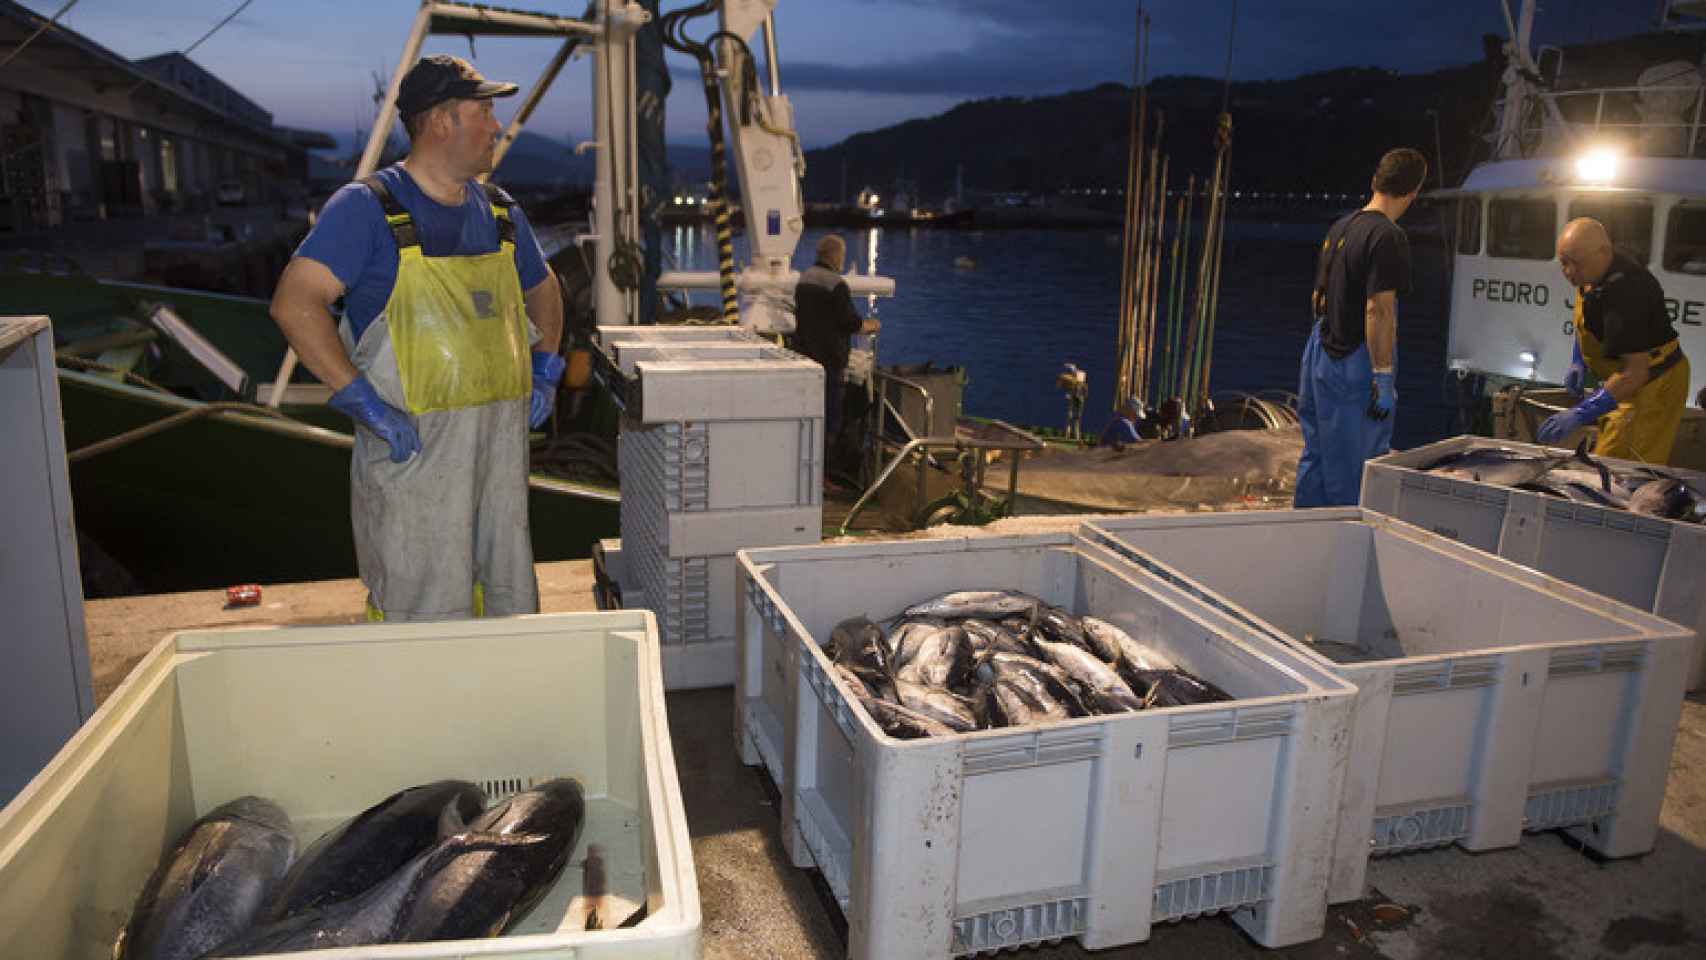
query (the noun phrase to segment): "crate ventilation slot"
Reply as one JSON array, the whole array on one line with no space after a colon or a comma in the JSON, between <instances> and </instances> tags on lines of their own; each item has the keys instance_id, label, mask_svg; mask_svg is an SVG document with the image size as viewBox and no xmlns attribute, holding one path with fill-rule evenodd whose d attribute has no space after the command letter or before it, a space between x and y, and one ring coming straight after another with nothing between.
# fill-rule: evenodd
<instances>
[{"instance_id":1,"label":"crate ventilation slot","mask_svg":"<svg viewBox=\"0 0 1706 960\"><path fill-rule=\"evenodd\" d=\"M1252 708L1203 713L1194 713L1172 718L1169 724L1169 748L1189 747L1268 737L1282 737L1291 734L1293 708L1289 706Z\"/></svg>"},{"instance_id":2,"label":"crate ventilation slot","mask_svg":"<svg viewBox=\"0 0 1706 960\"><path fill-rule=\"evenodd\" d=\"M1103 754L1101 727L1057 730L1045 730L967 744L963 756L963 772L968 776L1004 770L1094 759Z\"/></svg>"},{"instance_id":3,"label":"crate ventilation slot","mask_svg":"<svg viewBox=\"0 0 1706 960\"><path fill-rule=\"evenodd\" d=\"M1399 482L1400 491L1416 491L1436 496L1479 504L1506 505L1510 498L1509 491L1476 483L1411 471L1401 476Z\"/></svg>"},{"instance_id":4,"label":"crate ventilation slot","mask_svg":"<svg viewBox=\"0 0 1706 960\"><path fill-rule=\"evenodd\" d=\"M1274 867L1266 862L1174 877L1157 877L1153 900L1152 924L1223 912L1261 902L1270 898Z\"/></svg>"},{"instance_id":5,"label":"crate ventilation slot","mask_svg":"<svg viewBox=\"0 0 1706 960\"><path fill-rule=\"evenodd\" d=\"M1375 814L1371 844L1371 854L1377 855L1446 845L1468 836L1472 804L1462 801L1443 803L1434 806L1379 810Z\"/></svg>"},{"instance_id":6,"label":"crate ventilation slot","mask_svg":"<svg viewBox=\"0 0 1706 960\"><path fill-rule=\"evenodd\" d=\"M952 956L967 956L1031 944L1055 941L1082 934L1086 929L1088 904L1085 898L1070 898L995 910L958 919L954 922Z\"/></svg>"},{"instance_id":7,"label":"crate ventilation slot","mask_svg":"<svg viewBox=\"0 0 1706 960\"><path fill-rule=\"evenodd\" d=\"M1618 781L1613 780L1542 787L1530 793L1525 805L1524 830L1531 831L1551 829L1587 823L1612 813L1616 807Z\"/></svg>"},{"instance_id":8,"label":"crate ventilation slot","mask_svg":"<svg viewBox=\"0 0 1706 960\"><path fill-rule=\"evenodd\" d=\"M486 795L489 803L495 803L531 788L539 782L541 778L499 778L479 781L479 785Z\"/></svg>"},{"instance_id":9,"label":"crate ventilation slot","mask_svg":"<svg viewBox=\"0 0 1706 960\"><path fill-rule=\"evenodd\" d=\"M1595 647L1588 649L1567 649L1554 651L1549 658L1549 673L1553 676L1565 676L1612 672L1632 672L1640 669L1644 660L1644 652L1641 648L1629 647L1610 648Z\"/></svg>"},{"instance_id":10,"label":"crate ventilation slot","mask_svg":"<svg viewBox=\"0 0 1706 960\"><path fill-rule=\"evenodd\" d=\"M1496 657L1486 657L1445 661L1398 668L1395 673L1393 692L1395 696L1417 694L1440 690L1469 688L1493 685L1497 682L1500 668Z\"/></svg>"}]
</instances>

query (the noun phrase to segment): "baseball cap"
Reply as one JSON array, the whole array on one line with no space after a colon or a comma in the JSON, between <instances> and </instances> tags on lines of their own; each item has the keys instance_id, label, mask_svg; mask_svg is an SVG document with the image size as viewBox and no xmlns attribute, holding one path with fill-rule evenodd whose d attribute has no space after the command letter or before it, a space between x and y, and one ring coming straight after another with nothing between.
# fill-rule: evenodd
<instances>
[{"instance_id":1,"label":"baseball cap","mask_svg":"<svg viewBox=\"0 0 1706 960\"><path fill-rule=\"evenodd\" d=\"M412 117L443 102L454 99L483 99L511 96L518 92L518 84L487 81L468 61L449 55L440 54L421 58L405 75L400 85L396 103L401 118L406 121Z\"/></svg>"}]
</instances>

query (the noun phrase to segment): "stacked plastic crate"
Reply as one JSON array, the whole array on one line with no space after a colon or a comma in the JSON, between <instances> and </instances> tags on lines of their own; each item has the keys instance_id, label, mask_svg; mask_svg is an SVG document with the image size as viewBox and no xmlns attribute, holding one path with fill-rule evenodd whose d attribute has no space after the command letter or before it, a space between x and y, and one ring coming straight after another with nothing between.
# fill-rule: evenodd
<instances>
[{"instance_id":1,"label":"stacked plastic crate","mask_svg":"<svg viewBox=\"0 0 1706 960\"><path fill-rule=\"evenodd\" d=\"M658 618L666 689L732 685L735 672L735 551L745 547L810 544L822 539L823 370L819 365L739 328L707 328L698 336L655 328L600 330L606 373L624 407L618 449L622 499L620 514L623 605L651 609Z\"/></svg>"}]
</instances>

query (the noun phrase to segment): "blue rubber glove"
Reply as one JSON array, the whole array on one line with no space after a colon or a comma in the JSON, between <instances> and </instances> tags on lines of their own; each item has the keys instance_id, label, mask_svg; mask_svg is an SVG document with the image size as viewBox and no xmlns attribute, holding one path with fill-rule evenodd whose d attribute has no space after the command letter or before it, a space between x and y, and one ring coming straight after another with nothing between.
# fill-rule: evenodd
<instances>
[{"instance_id":1,"label":"blue rubber glove","mask_svg":"<svg viewBox=\"0 0 1706 960\"><path fill-rule=\"evenodd\" d=\"M1586 374L1586 369L1580 350L1579 340L1573 342L1572 359L1563 379L1563 387L1572 399L1579 400L1583 397Z\"/></svg>"},{"instance_id":2,"label":"blue rubber glove","mask_svg":"<svg viewBox=\"0 0 1706 960\"><path fill-rule=\"evenodd\" d=\"M421 443L413 421L408 415L383 401L365 376L359 376L330 397L329 405L348 416L386 442L390 449L390 457L393 462L402 463L421 450Z\"/></svg>"},{"instance_id":3,"label":"blue rubber glove","mask_svg":"<svg viewBox=\"0 0 1706 960\"><path fill-rule=\"evenodd\" d=\"M1396 404L1395 375L1392 371L1374 373L1371 385L1371 401L1367 413L1370 418L1380 422L1392 414Z\"/></svg>"},{"instance_id":4,"label":"blue rubber glove","mask_svg":"<svg viewBox=\"0 0 1706 960\"><path fill-rule=\"evenodd\" d=\"M566 362L559 354L552 352L533 351L531 355L532 365L532 391L530 400L529 429L537 429L549 417L553 409L558 386L566 368Z\"/></svg>"},{"instance_id":5,"label":"blue rubber glove","mask_svg":"<svg viewBox=\"0 0 1706 960\"><path fill-rule=\"evenodd\" d=\"M1536 435L1536 442L1545 445L1554 445L1576 430L1594 423L1617 408L1617 401L1606 389L1600 388L1572 408L1549 417L1541 426Z\"/></svg>"}]
</instances>

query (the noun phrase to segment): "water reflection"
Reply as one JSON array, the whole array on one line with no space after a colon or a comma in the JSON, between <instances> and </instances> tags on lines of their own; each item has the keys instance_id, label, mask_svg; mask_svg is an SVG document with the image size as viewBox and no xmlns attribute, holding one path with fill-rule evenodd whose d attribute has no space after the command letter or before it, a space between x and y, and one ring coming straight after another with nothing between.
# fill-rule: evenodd
<instances>
[{"instance_id":1,"label":"water reflection","mask_svg":"<svg viewBox=\"0 0 1706 960\"><path fill-rule=\"evenodd\" d=\"M1112 410L1120 257L1119 230L1105 231L874 229L865 231L862 271L886 274L896 280L896 297L864 299L884 320L877 357L882 365L926 362L964 367L968 376L964 400L967 412L1029 424L1060 425L1061 410L1053 379L1064 362L1073 362L1088 373L1090 392L1083 427L1098 433ZM1295 389L1302 347L1309 331L1308 292L1323 225L1229 222L1212 377L1212 390ZM1417 257L1416 293L1400 308L1398 443L1404 447L1445 435L1452 416L1442 397L1446 324L1441 307L1442 264L1429 263L1423 247L1413 246ZM717 270L710 227L684 227L665 236L680 270ZM793 258L796 270L809 265L824 229L807 230ZM718 304L716 290L693 293L695 303ZM746 260L745 235L735 236L736 263ZM858 234L843 231L852 255L858 247ZM956 269L955 260L964 257L973 265Z\"/></svg>"}]
</instances>

